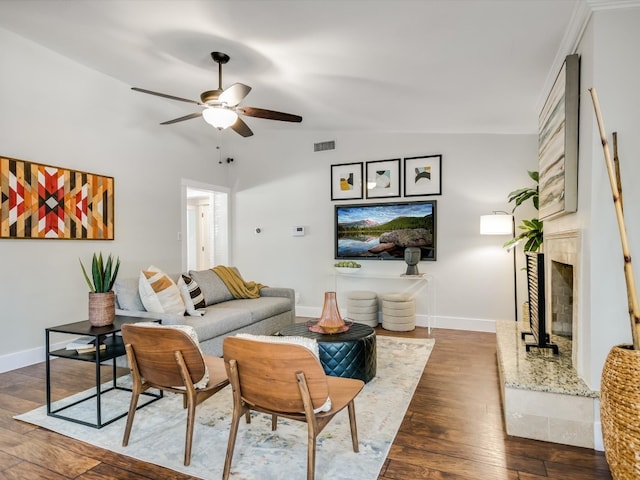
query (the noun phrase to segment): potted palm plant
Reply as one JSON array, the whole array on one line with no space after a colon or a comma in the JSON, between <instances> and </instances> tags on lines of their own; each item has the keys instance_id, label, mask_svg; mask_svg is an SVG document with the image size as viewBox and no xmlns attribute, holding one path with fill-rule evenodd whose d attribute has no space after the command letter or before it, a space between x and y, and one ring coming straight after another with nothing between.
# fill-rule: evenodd
<instances>
[{"instance_id":1,"label":"potted palm plant","mask_svg":"<svg viewBox=\"0 0 640 480\"><path fill-rule=\"evenodd\" d=\"M543 224L538 218L524 219L518 227L522 232L504 244L504 248L515 248L515 246L524 241L523 251L528 252L537 252L542 249L543 241ZM513 191L509 193L509 202L515 202L512 213L520 206L530 199L537 211L539 204L539 190L538 186L539 178L539 173L536 171L528 171L529 177L535 181L535 187L526 187Z\"/></svg>"},{"instance_id":2,"label":"potted palm plant","mask_svg":"<svg viewBox=\"0 0 640 480\"><path fill-rule=\"evenodd\" d=\"M89 321L94 326L103 326L112 324L115 318L115 294L113 288L118 272L120 264L119 257L115 260L110 253L105 263L101 252L97 256L94 252L91 267L91 276L89 276L81 260L80 262L81 268L86 282L89 287Z\"/></svg>"}]
</instances>

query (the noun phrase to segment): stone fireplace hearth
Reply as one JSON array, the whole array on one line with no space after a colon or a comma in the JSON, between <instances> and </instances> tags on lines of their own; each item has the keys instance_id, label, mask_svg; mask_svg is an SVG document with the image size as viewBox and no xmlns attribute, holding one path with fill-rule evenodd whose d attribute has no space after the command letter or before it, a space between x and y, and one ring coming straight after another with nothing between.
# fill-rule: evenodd
<instances>
[{"instance_id":1,"label":"stone fireplace hearth","mask_svg":"<svg viewBox=\"0 0 640 480\"><path fill-rule=\"evenodd\" d=\"M550 349L536 348L526 351L520 332L529 330L529 325L524 322L496 321L497 354L506 431L511 435L590 448L595 448L598 443L595 426L598 420L598 392L591 391L578 374L580 354L577 339L579 335L578 299L580 270L579 259L580 237L576 230L545 235L544 250L546 331L550 334L550 341L559 346L559 355L553 355Z\"/></svg>"},{"instance_id":2,"label":"stone fireplace hearth","mask_svg":"<svg viewBox=\"0 0 640 480\"><path fill-rule=\"evenodd\" d=\"M586 384L578 376L572 367L570 358L571 346L563 337L552 336L552 341L558 344L560 355L554 355L549 349L532 349L528 353L520 335L521 322L507 321L496 321L497 360L501 383L501 392L506 433L514 436L589 448L596 446L594 425L598 416L598 393L590 390Z\"/></svg>"}]
</instances>

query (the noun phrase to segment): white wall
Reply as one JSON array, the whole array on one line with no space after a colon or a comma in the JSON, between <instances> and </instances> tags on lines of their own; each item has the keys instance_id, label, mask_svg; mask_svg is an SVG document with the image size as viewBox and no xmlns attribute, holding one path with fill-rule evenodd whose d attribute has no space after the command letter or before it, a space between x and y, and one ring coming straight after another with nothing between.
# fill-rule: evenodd
<instances>
[{"instance_id":1,"label":"white wall","mask_svg":"<svg viewBox=\"0 0 640 480\"><path fill-rule=\"evenodd\" d=\"M188 128L167 129L141 120L140 112L150 108L151 102L122 83L83 67L33 43L0 29L0 155L115 177L115 241L28 240L0 239L0 315L2 326L0 338L0 371L43 359L44 329L49 326L85 319L87 315L87 289L77 259L89 262L93 251L113 252L122 259L122 274L131 274L152 263L171 271L179 271L181 264L181 246L176 237L180 227L180 183L182 178L197 179L212 184L225 185L227 171L218 165L212 135L193 135ZM157 108L159 122L171 106L166 102Z\"/></svg>"},{"instance_id":2,"label":"white wall","mask_svg":"<svg viewBox=\"0 0 640 480\"><path fill-rule=\"evenodd\" d=\"M581 140L579 188L579 214L574 221L585 230L584 261L587 266L581 309L585 314L583 320L589 331L585 369L581 372L592 389L599 389L601 372L607 353L613 345L632 342L620 237L600 138L597 128L593 106L588 88L596 88L609 143L613 141L610 133L617 132L625 214L625 222L636 280L640 274L640 268L636 257L640 252L640 193L634 182L640 178L640 137L637 131L640 124L640 92L637 87L640 70L640 62L633 52L636 45L640 44L640 7L599 11L595 12L579 47L582 60L580 136ZM570 219L552 227L559 230L565 228ZM613 156L613 147L610 143L610 151Z\"/></svg>"},{"instance_id":3,"label":"white wall","mask_svg":"<svg viewBox=\"0 0 640 480\"><path fill-rule=\"evenodd\" d=\"M631 47L640 43L640 31L636 28L640 21L640 7L595 11L580 41L577 51L581 59L581 83L578 209L576 213L545 222L545 234L577 229L582 233L581 280L582 290L579 295L580 360L577 371L592 389L599 390L603 364L612 345L631 342L631 335L620 237L600 138L589 88L595 87L598 95L612 156L613 150L611 133L617 130L625 210L625 221L632 257L640 251L640 193L633 182L640 177L640 138L636 132L640 121L640 93L637 88L637 80L640 75L640 64ZM634 271L636 279L640 271L636 261Z\"/></svg>"},{"instance_id":4,"label":"white wall","mask_svg":"<svg viewBox=\"0 0 640 480\"><path fill-rule=\"evenodd\" d=\"M333 273L334 253L334 205L349 201L330 201L330 165L429 154L442 154L442 196L428 197L437 199L437 262L420 262L420 271L435 276L437 292L437 324L442 327L492 330L495 319L513 319L513 257L500 246L509 238L479 235L479 216L497 210L510 210L506 195L512 190L530 184L526 171L537 169L537 135L449 135L336 132L270 133L266 135L257 135L248 141L233 142L234 161L231 174L235 193L233 217L234 246L232 260L246 278L275 286L293 286L300 295L298 313L319 315L324 291L336 289ZM376 273L401 274L407 269L403 261L362 260L363 268ZM336 150L313 153L313 142L336 140ZM519 271L520 304L526 297L524 274ZM291 226L306 227L305 237L291 237ZM519 268L525 260L518 251ZM522 214L534 216L536 212L523 210ZM262 233L254 234L255 227L261 227Z\"/></svg>"}]
</instances>

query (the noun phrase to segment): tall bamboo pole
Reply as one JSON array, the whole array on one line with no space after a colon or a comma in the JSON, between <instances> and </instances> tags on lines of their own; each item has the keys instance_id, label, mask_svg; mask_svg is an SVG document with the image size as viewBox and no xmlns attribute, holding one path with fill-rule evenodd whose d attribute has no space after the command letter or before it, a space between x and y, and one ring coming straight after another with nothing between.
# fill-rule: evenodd
<instances>
[{"instance_id":1,"label":"tall bamboo pole","mask_svg":"<svg viewBox=\"0 0 640 480\"><path fill-rule=\"evenodd\" d=\"M605 162L610 182L621 241L624 261L624 270L626 282L629 312L633 342L633 346L635 350L640 350L640 309L638 305L638 299L631 259L627 238L621 199L614 170L614 166L609 151L608 143L605 131L596 90L593 87L589 89L593 103L604 153Z\"/></svg>"},{"instance_id":2,"label":"tall bamboo pole","mask_svg":"<svg viewBox=\"0 0 640 480\"><path fill-rule=\"evenodd\" d=\"M616 180L620 201L621 210L623 211L624 207L622 187L620 170L618 150L617 136L617 132L612 132L613 148L613 159L615 170Z\"/></svg>"}]
</instances>

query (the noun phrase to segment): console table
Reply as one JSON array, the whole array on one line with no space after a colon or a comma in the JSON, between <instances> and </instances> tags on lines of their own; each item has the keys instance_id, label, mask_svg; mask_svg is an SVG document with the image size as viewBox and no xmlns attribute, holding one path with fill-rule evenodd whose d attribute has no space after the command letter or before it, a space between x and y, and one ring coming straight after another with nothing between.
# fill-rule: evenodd
<instances>
[{"instance_id":1,"label":"console table","mask_svg":"<svg viewBox=\"0 0 640 480\"><path fill-rule=\"evenodd\" d=\"M340 293L349 290L369 290L377 292L379 296L385 293L400 292L407 294L416 299L416 321L421 326L427 326L429 333L435 322L436 302L436 295L435 280L433 276L425 274L415 275L393 275L358 271L357 273L351 273L335 272L335 288L339 305L346 305L346 298ZM423 321L419 322L422 316Z\"/></svg>"},{"instance_id":2,"label":"console table","mask_svg":"<svg viewBox=\"0 0 640 480\"><path fill-rule=\"evenodd\" d=\"M116 335L121 329L123 324L154 321L150 319L125 316L116 316L113 324L100 327L93 327L88 320L70 323L45 329L46 357L46 395L47 415L67 420L99 429L127 415L128 411L104 421L102 413L102 395L113 390L122 390L131 391L131 389L117 385L115 359L126 354L121 336ZM50 357L57 357L93 363L95 364L95 392L72 403L58 408L52 408L51 389L51 370ZM50 333L59 333L77 336L94 336L96 346L103 342L106 346L105 350L97 348L95 352L79 354L74 350L60 349L52 351L50 341ZM95 398L96 402L96 422L94 423L64 415L59 412ZM113 359L112 384L104 389L101 382L101 363ZM158 394L146 392L142 395L150 396L151 400L139 406L140 408L163 397L161 390Z\"/></svg>"}]
</instances>

